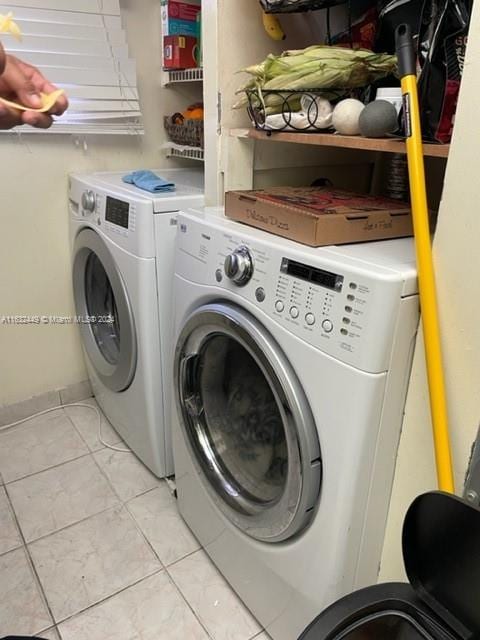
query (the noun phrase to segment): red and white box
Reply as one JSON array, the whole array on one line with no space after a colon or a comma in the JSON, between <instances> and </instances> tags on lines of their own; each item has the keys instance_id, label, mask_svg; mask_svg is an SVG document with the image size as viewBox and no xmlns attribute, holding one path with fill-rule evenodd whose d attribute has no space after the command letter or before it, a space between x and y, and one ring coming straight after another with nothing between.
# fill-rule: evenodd
<instances>
[{"instance_id":1,"label":"red and white box","mask_svg":"<svg viewBox=\"0 0 480 640\"><path fill-rule=\"evenodd\" d=\"M197 5L173 0L168 1L168 17L173 19L190 21L195 22L197 18L197 14L201 11L201 7Z\"/></svg>"},{"instance_id":2,"label":"red and white box","mask_svg":"<svg viewBox=\"0 0 480 640\"><path fill-rule=\"evenodd\" d=\"M198 66L196 57L198 45L197 37L172 35L164 37L164 53L163 64L165 69L172 70L196 68Z\"/></svg>"}]
</instances>

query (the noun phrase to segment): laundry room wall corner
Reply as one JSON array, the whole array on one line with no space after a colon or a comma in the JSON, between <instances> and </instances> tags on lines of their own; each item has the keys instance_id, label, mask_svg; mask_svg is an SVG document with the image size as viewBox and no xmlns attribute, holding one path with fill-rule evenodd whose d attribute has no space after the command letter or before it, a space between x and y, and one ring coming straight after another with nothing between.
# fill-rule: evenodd
<instances>
[{"instance_id":1,"label":"laundry room wall corner","mask_svg":"<svg viewBox=\"0 0 480 640\"><path fill-rule=\"evenodd\" d=\"M71 324L62 324L62 319L74 316L72 292L68 222L68 173L173 166L158 152L164 137L162 126L162 110L168 109L168 103L163 100L159 81L160 59L160 3L156 0L145 0L141 3L122 0L122 10L132 54L137 59L139 88L145 125L145 136L90 136L76 141L72 136L60 134L33 134L20 136L14 132L0 135L0 155L1 173L0 205L2 220L2 231L0 235L0 405L8 405L57 388L61 388L87 379L77 327ZM48 316L45 323L12 324L2 319L9 316Z\"/></svg>"},{"instance_id":2,"label":"laundry room wall corner","mask_svg":"<svg viewBox=\"0 0 480 640\"><path fill-rule=\"evenodd\" d=\"M474 3L468 46L453 138L446 172L444 189L434 241L434 252L447 389L456 492L461 496L472 443L475 439L480 419L480 334L478 327L480 304L478 274L480 270L480 253L478 249L480 234L478 171L478 136L473 135L472 123L476 123L478 119L480 88L480 5ZM420 331L415 354L410 387L407 399L404 426L400 444L380 576L381 581L396 580L403 576L403 565L401 553L401 533L403 519L409 504L419 493L437 488L431 431L422 336Z\"/></svg>"}]
</instances>

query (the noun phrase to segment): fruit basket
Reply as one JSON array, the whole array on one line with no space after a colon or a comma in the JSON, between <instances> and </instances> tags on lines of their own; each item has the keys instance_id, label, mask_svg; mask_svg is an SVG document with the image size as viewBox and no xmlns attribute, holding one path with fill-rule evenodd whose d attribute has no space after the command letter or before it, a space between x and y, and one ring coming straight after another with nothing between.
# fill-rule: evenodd
<instances>
[{"instance_id":1,"label":"fruit basket","mask_svg":"<svg viewBox=\"0 0 480 640\"><path fill-rule=\"evenodd\" d=\"M173 123L170 116L164 116L164 126L170 140L177 144L188 146L203 148L204 144L204 124L203 120L185 120L182 125Z\"/></svg>"},{"instance_id":2,"label":"fruit basket","mask_svg":"<svg viewBox=\"0 0 480 640\"><path fill-rule=\"evenodd\" d=\"M202 148L204 147L204 112L202 103L196 103L191 105L182 113L176 113L171 116L164 116L164 126L170 140L179 145Z\"/></svg>"}]
</instances>

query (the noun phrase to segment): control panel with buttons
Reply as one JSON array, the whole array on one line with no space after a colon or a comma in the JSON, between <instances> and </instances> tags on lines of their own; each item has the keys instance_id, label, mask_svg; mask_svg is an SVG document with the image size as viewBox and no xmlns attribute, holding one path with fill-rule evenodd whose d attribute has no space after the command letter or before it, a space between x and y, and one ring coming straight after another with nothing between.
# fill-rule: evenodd
<instances>
[{"instance_id":1,"label":"control panel with buttons","mask_svg":"<svg viewBox=\"0 0 480 640\"><path fill-rule=\"evenodd\" d=\"M272 305L272 312L278 322L315 346L352 364L358 364L364 359L370 359L365 345L372 328L372 319L376 307L377 313L382 314L382 302L375 290L375 284L366 277L335 271L330 265L328 269L311 269L295 261L291 274L283 266L292 263L283 257L280 270L274 283L275 299Z\"/></svg>"},{"instance_id":2,"label":"control panel with buttons","mask_svg":"<svg viewBox=\"0 0 480 640\"><path fill-rule=\"evenodd\" d=\"M235 247L230 246L228 252L219 257L219 261L225 259L224 273L233 283L236 290L249 291L250 279L256 283L253 292L255 301L262 304L262 309L270 309L277 321L289 330L329 353L341 354L344 359L353 363L357 360L357 355L363 348L365 328L370 311L371 285L367 282L331 270L311 268L296 261L292 261L282 257L273 288L274 296L268 295L272 267L267 256L260 259L255 247L241 242ZM215 274L217 283L219 270Z\"/></svg>"},{"instance_id":3,"label":"control panel with buttons","mask_svg":"<svg viewBox=\"0 0 480 640\"><path fill-rule=\"evenodd\" d=\"M274 333L281 328L314 347L345 363L370 372L385 370L389 366L385 354L385 317L396 313L404 282L399 277L397 285L392 286L392 272L388 268L357 257L358 248L313 249L290 243L288 249L273 236L229 223L220 218L207 224L187 214L184 219L188 221L178 239L183 256L178 270L191 255L191 266L178 274L212 287L212 295L216 300L224 298L251 311Z\"/></svg>"},{"instance_id":4,"label":"control panel with buttons","mask_svg":"<svg viewBox=\"0 0 480 640\"><path fill-rule=\"evenodd\" d=\"M68 196L70 217L72 221L72 233L77 233L84 227L91 227L103 240L110 240L117 246L134 256L144 258L155 258L163 237L168 236L171 242L172 252L174 242L168 228L178 217L178 212L174 211L175 205L175 194L172 194L172 204L168 202L170 195L165 198L165 215L156 215L154 209L162 209L156 203L156 196L148 197L128 187L121 182L120 174L100 173L85 175L71 175L70 180L70 187Z\"/></svg>"}]
</instances>

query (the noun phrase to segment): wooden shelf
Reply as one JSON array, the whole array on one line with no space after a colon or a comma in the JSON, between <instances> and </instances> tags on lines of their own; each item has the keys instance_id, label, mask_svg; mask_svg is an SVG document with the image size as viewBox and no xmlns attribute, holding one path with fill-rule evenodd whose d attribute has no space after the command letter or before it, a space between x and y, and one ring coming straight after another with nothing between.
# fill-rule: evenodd
<instances>
[{"instance_id":1,"label":"wooden shelf","mask_svg":"<svg viewBox=\"0 0 480 640\"><path fill-rule=\"evenodd\" d=\"M300 144L353 149L367 151L394 153L406 153L406 147L403 140L366 138L358 136L347 136L330 133L267 132L254 129L231 129L230 134L235 137L276 142L284 142ZM449 145L424 144L423 148L425 157L448 158Z\"/></svg>"}]
</instances>

